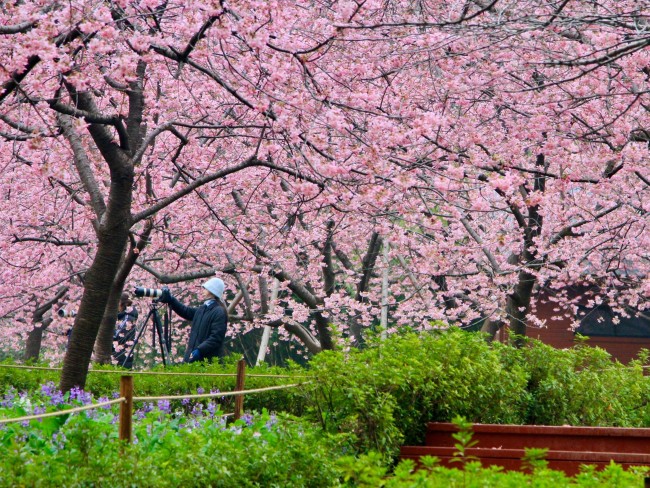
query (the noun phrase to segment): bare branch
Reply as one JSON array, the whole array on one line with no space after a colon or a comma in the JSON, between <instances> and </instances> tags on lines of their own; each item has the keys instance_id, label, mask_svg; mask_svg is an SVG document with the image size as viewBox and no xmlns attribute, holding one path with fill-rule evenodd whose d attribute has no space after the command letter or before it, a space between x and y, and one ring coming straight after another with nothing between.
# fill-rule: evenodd
<instances>
[{"instance_id":1,"label":"bare branch","mask_svg":"<svg viewBox=\"0 0 650 488\"><path fill-rule=\"evenodd\" d=\"M482 246L482 250L485 255L489 261L494 273L501 273L501 270L495 258L492 254L488 247L484 245L483 241L481 238L471 226L467 218L461 218L460 221L466 229L467 231L478 244Z\"/></svg>"},{"instance_id":2,"label":"bare branch","mask_svg":"<svg viewBox=\"0 0 650 488\"><path fill-rule=\"evenodd\" d=\"M197 188L210 182L238 172L251 167L266 167L284 173L288 174L294 177L308 181L322 188L324 187L323 183L298 171L284 168L267 161L260 160L253 156L238 164L218 171L214 173L197 178L180 190L173 194L161 200L147 209L133 216L134 223L149 217L153 215L160 210L168 206L182 197L192 192Z\"/></svg>"}]
</instances>

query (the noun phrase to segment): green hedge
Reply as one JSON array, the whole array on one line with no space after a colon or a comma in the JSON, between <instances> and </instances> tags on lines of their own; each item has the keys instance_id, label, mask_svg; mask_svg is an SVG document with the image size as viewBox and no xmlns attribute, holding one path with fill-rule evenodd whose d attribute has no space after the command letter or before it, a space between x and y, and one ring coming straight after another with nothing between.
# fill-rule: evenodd
<instances>
[{"instance_id":1,"label":"green hedge","mask_svg":"<svg viewBox=\"0 0 650 488\"><path fill-rule=\"evenodd\" d=\"M445 333L393 336L364 350L321 353L312 360L310 369L316 380L306 394L307 415L317 420L330 432L353 432L358 435L360 452L372 450L395 455L400 445L417 445L422 443L427 421L451 421L457 414L475 423L527 424L649 427L650 423L650 380L643 373L646 355L629 365L617 363L603 350L582 345L562 351L533 340L520 349L499 343L488 344L481 335L454 330Z\"/></svg>"},{"instance_id":2,"label":"green hedge","mask_svg":"<svg viewBox=\"0 0 650 488\"><path fill-rule=\"evenodd\" d=\"M647 352L629 365L617 364L604 350L583 345L561 351L533 340L520 349L499 343L488 344L480 334L454 330L440 333L393 335L383 341L370 342L363 350L327 351L315 356L307 367L291 365L287 368L267 367L247 368L246 389L307 381L301 387L245 396L245 410L285 412L319 423L326 432L354 434L357 452L378 451L388 458L396 456L400 445L417 445L423 441L426 421L449 421L459 414L471 422L490 423L650 427L650 379L643 374L643 367L647 362ZM171 376L139 375L134 378L136 396L177 395L214 390L229 391L234 389L235 377ZM58 372L0 368L0 385L13 385L19 390L34 390L49 380L58 382ZM93 372L88 375L87 390L98 396L111 396L118 388L118 376ZM226 364L173 366L164 371L223 373L235 373L237 360L233 358ZM253 374L283 374L290 378L258 378ZM232 399L225 399L222 411L230 411Z\"/></svg>"}]
</instances>

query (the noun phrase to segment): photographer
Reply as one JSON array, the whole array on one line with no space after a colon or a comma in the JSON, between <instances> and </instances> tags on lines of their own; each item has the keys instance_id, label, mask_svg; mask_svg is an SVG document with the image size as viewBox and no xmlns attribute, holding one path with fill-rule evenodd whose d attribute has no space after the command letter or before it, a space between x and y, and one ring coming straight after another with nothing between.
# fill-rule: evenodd
<instances>
[{"instance_id":1,"label":"photographer","mask_svg":"<svg viewBox=\"0 0 650 488\"><path fill-rule=\"evenodd\" d=\"M135 329L134 325L138 316L138 311L133 304L128 293L123 293L119 302L116 327L114 335L113 356L119 365L129 369L132 369L133 356L129 354L129 342L133 340L135 335Z\"/></svg>"},{"instance_id":2,"label":"photographer","mask_svg":"<svg viewBox=\"0 0 650 488\"><path fill-rule=\"evenodd\" d=\"M184 357L184 363L190 363L205 360L210 360L215 357L224 357L223 345L227 326L227 310L222 298L225 286L223 281L218 278L212 278L202 285L205 302L197 308L190 307L182 304L171 294L168 288L163 288L162 293L158 300L162 303L168 303L174 311L181 317L192 322L188 344Z\"/></svg>"}]
</instances>

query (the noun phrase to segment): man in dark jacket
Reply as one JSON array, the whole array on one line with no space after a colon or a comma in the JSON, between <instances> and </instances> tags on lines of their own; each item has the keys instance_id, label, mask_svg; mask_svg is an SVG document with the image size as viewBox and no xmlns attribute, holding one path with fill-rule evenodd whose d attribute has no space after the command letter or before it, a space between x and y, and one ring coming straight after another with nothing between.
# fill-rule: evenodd
<instances>
[{"instance_id":1,"label":"man in dark jacket","mask_svg":"<svg viewBox=\"0 0 650 488\"><path fill-rule=\"evenodd\" d=\"M212 278L202 285L205 301L198 309L181 304L170 292L166 286L158 300L163 303L168 303L174 312L184 319L192 321L191 329L188 343L184 358L185 364L203 360L210 360L215 357L224 357L223 345L227 326L227 313L225 304L222 299L225 286L223 281L218 278Z\"/></svg>"}]
</instances>

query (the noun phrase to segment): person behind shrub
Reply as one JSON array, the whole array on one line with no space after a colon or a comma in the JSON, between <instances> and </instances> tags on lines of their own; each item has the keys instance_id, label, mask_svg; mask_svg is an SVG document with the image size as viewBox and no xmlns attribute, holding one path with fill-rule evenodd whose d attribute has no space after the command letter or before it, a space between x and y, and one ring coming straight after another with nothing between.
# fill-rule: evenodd
<instances>
[{"instance_id":1,"label":"person behind shrub","mask_svg":"<svg viewBox=\"0 0 650 488\"><path fill-rule=\"evenodd\" d=\"M126 293L122 293L118 307L117 321L114 335L113 352L113 356L118 365L131 369L133 361L133 356L130 352L130 346L134 338L136 330L135 324L138 317L138 310L133 304L129 294L125 292Z\"/></svg>"},{"instance_id":2,"label":"person behind shrub","mask_svg":"<svg viewBox=\"0 0 650 488\"><path fill-rule=\"evenodd\" d=\"M227 310L222 298L225 286L224 282L218 278L213 278L202 284L205 301L201 306L195 308L184 305L171 294L170 290L166 287L162 288L162 293L158 300L162 303L168 303L174 312L184 319L192 321L189 339L183 360L185 364L224 356L223 346L227 327Z\"/></svg>"}]
</instances>

